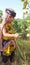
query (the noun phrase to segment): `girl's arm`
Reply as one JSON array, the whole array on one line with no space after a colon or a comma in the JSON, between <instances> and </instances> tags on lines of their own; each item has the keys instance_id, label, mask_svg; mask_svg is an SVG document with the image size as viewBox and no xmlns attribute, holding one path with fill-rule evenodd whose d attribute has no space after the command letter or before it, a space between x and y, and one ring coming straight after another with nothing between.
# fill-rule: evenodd
<instances>
[{"instance_id":1,"label":"girl's arm","mask_svg":"<svg viewBox=\"0 0 30 65\"><path fill-rule=\"evenodd\" d=\"M4 26L2 32L3 30L3 36L10 38L10 37L17 38L21 38L21 35L20 37L18 33L12 34L10 34L6 33L6 30Z\"/></svg>"},{"instance_id":2,"label":"girl's arm","mask_svg":"<svg viewBox=\"0 0 30 65\"><path fill-rule=\"evenodd\" d=\"M10 37L8 38L13 37L16 35L14 34L10 34L6 33L6 31L5 26L2 31L3 31L3 35L6 37Z\"/></svg>"}]
</instances>

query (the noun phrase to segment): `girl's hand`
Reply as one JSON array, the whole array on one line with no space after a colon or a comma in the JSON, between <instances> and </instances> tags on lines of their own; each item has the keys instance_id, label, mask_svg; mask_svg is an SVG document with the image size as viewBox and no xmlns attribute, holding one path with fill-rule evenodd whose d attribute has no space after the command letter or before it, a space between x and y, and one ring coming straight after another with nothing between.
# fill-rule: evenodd
<instances>
[{"instance_id":1,"label":"girl's hand","mask_svg":"<svg viewBox=\"0 0 30 65\"><path fill-rule=\"evenodd\" d=\"M21 37L17 32L14 37L17 38L21 38Z\"/></svg>"}]
</instances>

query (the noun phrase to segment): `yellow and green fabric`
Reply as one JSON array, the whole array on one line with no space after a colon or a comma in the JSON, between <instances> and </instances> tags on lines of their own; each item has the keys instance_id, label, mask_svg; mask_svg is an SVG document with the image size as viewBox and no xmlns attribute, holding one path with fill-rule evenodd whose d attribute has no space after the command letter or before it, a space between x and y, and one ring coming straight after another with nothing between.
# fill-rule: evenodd
<instances>
[{"instance_id":1,"label":"yellow and green fabric","mask_svg":"<svg viewBox=\"0 0 30 65\"><path fill-rule=\"evenodd\" d=\"M12 34L13 32L13 27L11 23L7 23L6 25L5 23L5 28L7 33ZM8 46L3 52L3 54L7 55L5 54L10 55L11 55L11 51L15 50L14 49L14 47L10 47L10 45L8 45ZM10 42L12 38L9 39L9 38L3 36L3 38L5 41L10 40Z\"/></svg>"}]
</instances>

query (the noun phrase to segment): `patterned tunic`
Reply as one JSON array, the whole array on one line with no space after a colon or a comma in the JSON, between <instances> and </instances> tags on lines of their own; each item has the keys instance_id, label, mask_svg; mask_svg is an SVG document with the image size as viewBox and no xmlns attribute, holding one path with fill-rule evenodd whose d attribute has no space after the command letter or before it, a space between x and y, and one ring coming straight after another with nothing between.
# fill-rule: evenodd
<instances>
[{"instance_id":1,"label":"patterned tunic","mask_svg":"<svg viewBox=\"0 0 30 65\"><path fill-rule=\"evenodd\" d=\"M13 32L13 28L11 23L7 23L5 26L6 32L10 34L14 33ZM15 50L14 49L12 46L11 48L9 44L8 46L3 52L4 55L11 55L11 51ZM3 36L3 46L9 42L9 39L11 41L12 40L13 45L15 43L13 39L14 38L8 38Z\"/></svg>"}]
</instances>

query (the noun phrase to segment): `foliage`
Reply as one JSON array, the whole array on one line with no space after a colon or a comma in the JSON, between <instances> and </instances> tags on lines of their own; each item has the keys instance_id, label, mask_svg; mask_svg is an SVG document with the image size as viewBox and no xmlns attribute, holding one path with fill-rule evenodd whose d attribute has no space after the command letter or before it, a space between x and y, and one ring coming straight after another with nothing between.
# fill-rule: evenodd
<instances>
[{"instance_id":1,"label":"foliage","mask_svg":"<svg viewBox=\"0 0 30 65\"><path fill-rule=\"evenodd\" d=\"M27 4L30 2L30 0L20 0L24 3L23 8L24 9L26 9Z\"/></svg>"},{"instance_id":2,"label":"foliage","mask_svg":"<svg viewBox=\"0 0 30 65\"><path fill-rule=\"evenodd\" d=\"M1 24L3 19L2 18L3 12L4 11L0 10L0 24Z\"/></svg>"},{"instance_id":3,"label":"foliage","mask_svg":"<svg viewBox=\"0 0 30 65\"><path fill-rule=\"evenodd\" d=\"M0 15L2 16L3 15L3 11L1 9L0 11Z\"/></svg>"},{"instance_id":4,"label":"foliage","mask_svg":"<svg viewBox=\"0 0 30 65\"><path fill-rule=\"evenodd\" d=\"M28 24L30 23L30 20L29 23L26 23L28 22L26 21L30 19L30 18L29 14L26 19L18 19L14 20L13 24L14 26L14 30L15 34L16 32L20 34L21 36L22 34L22 37L21 39L15 39L16 41L17 48L16 53L19 57L20 58L22 59L23 63L20 65L29 65L30 61L30 40L26 39L26 40L22 38L27 38L26 37L27 33L26 28L27 30L28 26L27 24ZM19 60L19 59L18 58L18 60Z\"/></svg>"},{"instance_id":5,"label":"foliage","mask_svg":"<svg viewBox=\"0 0 30 65\"><path fill-rule=\"evenodd\" d=\"M26 18L26 20L30 20L30 13L29 13Z\"/></svg>"},{"instance_id":6,"label":"foliage","mask_svg":"<svg viewBox=\"0 0 30 65\"><path fill-rule=\"evenodd\" d=\"M20 35L24 38L26 38L27 33L26 29L27 27L27 22L23 20L18 20L20 21L14 20L14 30L15 28L14 32L16 33L20 33L18 34Z\"/></svg>"},{"instance_id":7,"label":"foliage","mask_svg":"<svg viewBox=\"0 0 30 65\"><path fill-rule=\"evenodd\" d=\"M25 2L24 3L23 9L25 9L28 3L27 1Z\"/></svg>"},{"instance_id":8,"label":"foliage","mask_svg":"<svg viewBox=\"0 0 30 65\"><path fill-rule=\"evenodd\" d=\"M2 22L2 18L0 21L0 25Z\"/></svg>"},{"instance_id":9,"label":"foliage","mask_svg":"<svg viewBox=\"0 0 30 65\"><path fill-rule=\"evenodd\" d=\"M30 14L28 14L26 18L27 24L27 31L30 35Z\"/></svg>"},{"instance_id":10,"label":"foliage","mask_svg":"<svg viewBox=\"0 0 30 65\"><path fill-rule=\"evenodd\" d=\"M29 65L30 59L29 61L30 55L30 46L29 42L30 44L29 40L28 40L16 39L17 48L18 48L16 52L17 56L18 54L19 56L23 61L23 64L20 65Z\"/></svg>"}]
</instances>

